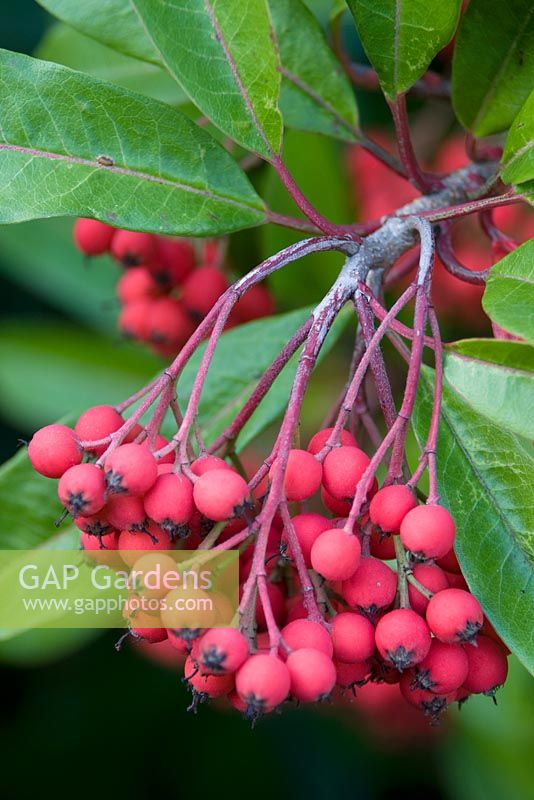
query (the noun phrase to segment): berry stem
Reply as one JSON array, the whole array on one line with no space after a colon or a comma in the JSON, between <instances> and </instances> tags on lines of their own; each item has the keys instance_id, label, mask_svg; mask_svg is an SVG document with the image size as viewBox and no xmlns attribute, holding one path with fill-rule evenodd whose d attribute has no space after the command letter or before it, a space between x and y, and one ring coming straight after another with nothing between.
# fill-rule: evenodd
<instances>
[{"instance_id":1,"label":"berry stem","mask_svg":"<svg viewBox=\"0 0 534 800\"><path fill-rule=\"evenodd\" d=\"M394 535L393 537L396 557L398 568L398 595L400 608L410 608L408 589L408 575L410 571L405 550L399 535Z\"/></svg>"},{"instance_id":2,"label":"berry stem","mask_svg":"<svg viewBox=\"0 0 534 800\"><path fill-rule=\"evenodd\" d=\"M434 177L426 175L421 169L418 163L413 146L409 126L405 94L399 94L395 100L389 103L395 127L399 152L407 177L414 187L424 193L428 193L443 188L442 181Z\"/></svg>"},{"instance_id":3,"label":"berry stem","mask_svg":"<svg viewBox=\"0 0 534 800\"><path fill-rule=\"evenodd\" d=\"M315 595L315 590L305 563L301 547L292 522L286 502L280 504L280 510L288 540L290 549L298 574L301 585L301 590L304 604L308 617L311 621L323 623L324 621L318 607Z\"/></svg>"}]
</instances>

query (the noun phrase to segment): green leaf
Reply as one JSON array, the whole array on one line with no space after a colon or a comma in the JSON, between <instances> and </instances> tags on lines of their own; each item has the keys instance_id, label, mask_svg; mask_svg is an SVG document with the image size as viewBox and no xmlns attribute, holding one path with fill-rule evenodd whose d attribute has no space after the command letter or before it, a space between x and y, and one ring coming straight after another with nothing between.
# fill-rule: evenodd
<instances>
[{"instance_id":1,"label":"green leaf","mask_svg":"<svg viewBox=\"0 0 534 800\"><path fill-rule=\"evenodd\" d=\"M13 631L5 631L0 646L0 662L19 667L35 667L53 663L60 660L82 648L101 635L102 631L97 629L38 629L28 630L15 636Z\"/></svg>"},{"instance_id":2,"label":"green leaf","mask_svg":"<svg viewBox=\"0 0 534 800\"><path fill-rule=\"evenodd\" d=\"M534 240L531 239L512 252L492 267L488 279L482 301L483 308L491 319L508 332L534 343Z\"/></svg>"},{"instance_id":3,"label":"green leaf","mask_svg":"<svg viewBox=\"0 0 534 800\"><path fill-rule=\"evenodd\" d=\"M531 411L534 394L534 349L529 345L510 341L489 339L472 339L457 342L446 347L445 364L445 377L448 383L470 408L497 424L528 439L534 439L534 416Z\"/></svg>"},{"instance_id":4,"label":"green leaf","mask_svg":"<svg viewBox=\"0 0 534 800\"><path fill-rule=\"evenodd\" d=\"M322 30L316 19L301 0L269 0L282 66L282 87L280 103L285 125L298 129L321 133L348 141L354 141L357 136L357 109L353 91L339 63L327 44Z\"/></svg>"},{"instance_id":5,"label":"green leaf","mask_svg":"<svg viewBox=\"0 0 534 800\"><path fill-rule=\"evenodd\" d=\"M79 413L89 406L100 403L117 403L129 396L151 379L161 366L161 362L138 346L118 342L67 324L41 323L29 319L22 322L6 322L0 329L0 408L5 418L26 430L31 431L64 415L74 412Z\"/></svg>"},{"instance_id":6,"label":"green leaf","mask_svg":"<svg viewBox=\"0 0 534 800\"><path fill-rule=\"evenodd\" d=\"M502 131L508 128L530 92L534 81L534 6L531 0L471 0L461 22L455 46L452 77L452 100L457 115L462 125L477 136L485 136Z\"/></svg>"},{"instance_id":7,"label":"green leaf","mask_svg":"<svg viewBox=\"0 0 534 800\"><path fill-rule=\"evenodd\" d=\"M204 236L226 232L260 223L264 216L262 202L234 160L205 132L177 111L155 101L66 68L5 51L0 51L0 222L17 222L33 218L66 215L91 216L121 227L171 234ZM106 156L114 165L99 161L99 156Z\"/></svg>"},{"instance_id":8,"label":"green leaf","mask_svg":"<svg viewBox=\"0 0 534 800\"><path fill-rule=\"evenodd\" d=\"M455 549L469 587L481 602L485 612L501 637L527 668L534 672L534 497L531 490L534 477L534 458L530 445L477 413L445 382L437 458L439 485L443 502L454 516L457 526ZM433 370L424 368L414 418L414 428L420 442L425 439L431 413L433 386Z\"/></svg>"},{"instance_id":9,"label":"green leaf","mask_svg":"<svg viewBox=\"0 0 534 800\"><path fill-rule=\"evenodd\" d=\"M450 41L457 27L461 6L461 0L425 0L382 0L378 3L374 0L346 0L354 17L360 38L365 51L378 76L384 92L390 100L407 91L426 71L435 55Z\"/></svg>"},{"instance_id":10,"label":"green leaf","mask_svg":"<svg viewBox=\"0 0 534 800\"><path fill-rule=\"evenodd\" d=\"M504 182L515 185L534 181L534 89L530 94L516 117L508 134L502 159L503 169L502 177Z\"/></svg>"},{"instance_id":11,"label":"green leaf","mask_svg":"<svg viewBox=\"0 0 534 800\"><path fill-rule=\"evenodd\" d=\"M237 3L226 0L130 0L131 5L138 15L148 36L168 69L203 113L236 142L268 159L279 152L282 141L282 120L278 107L280 80L277 55L273 41L270 17L266 0L241 0Z\"/></svg>"},{"instance_id":12,"label":"green leaf","mask_svg":"<svg viewBox=\"0 0 534 800\"><path fill-rule=\"evenodd\" d=\"M36 57L48 61L54 62L91 75L174 106L182 105L189 101L187 96L170 76L161 68L142 60L124 55L99 43L93 39L87 37L67 25L59 23L48 29L35 52Z\"/></svg>"},{"instance_id":13,"label":"green leaf","mask_svg":"<svg viewBox=\"0 0 534 800\"><path fill-rule=\"evenodd\" d=\"M108 257L93 259L88 263L74 245L72 238L72 220L56 218L45 220L37 220L17 225L0 226L0 273L9 277L12 281L43 298L52 306L96 329L107 332L116 336L118 304L115 300L115 286L120 273L115 263Z\"/></svg>"},{"instance_id":14,"label":"green leaf","mask_svg":"<svg viewBox=\"0 0 534 800\"><path fill-rule=\"evenodd\" d=\"M156 64L161 64L160 56L148 37L128 0L106 0L104 9L101 0L84 0L80 3L76 0L37 0L37 2L55 17L71 26L80 32L122 53Z\"/></svg>"}]
</instances>

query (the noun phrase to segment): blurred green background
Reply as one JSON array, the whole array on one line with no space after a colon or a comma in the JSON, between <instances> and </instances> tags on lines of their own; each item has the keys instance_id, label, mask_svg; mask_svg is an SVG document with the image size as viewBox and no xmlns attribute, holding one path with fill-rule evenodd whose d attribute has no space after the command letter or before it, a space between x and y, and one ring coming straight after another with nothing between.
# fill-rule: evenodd
<instances>
[{"instance_id":1,"label":"blurred green background","mask_svg":"<svg viewBox=\"0 0 534 800\"><path fill-rule=\"evenodd\" d=\"M25 634L0 643L3 747L2 789L4 797L32 797L63 785L80 798L98 795L218 797L225 794L308 798L451 798L455 800L517 800L534 796L531 765L534 707L531 680L512 656L510 677L495 706L486 698L473 698L436 730L414 720L410 710L385 700L335 707L290 710L262 721L254 731L237 714L202 706L197 716L187 713L188 698L177 669L148 660L142 647L126 647L117 655L112 634L97 636L89 632L42 631ZM104 259L86 269L70 243L71 221L55 220L0 229L0 446L3 461L15 453L18 437L27 438L37 427L95 402L115 402L142 384L161 364L139 348L124 344L115 333L116 306L113 289L118 271ZM353 213L340 148L317 137L291 133L285 150L296 177L322 211L341 222ZM32 0L0 1L0 46L32 53L52 20ZM287 271L273 283L280 309L296 308L318 298L337 264L335 257L322 257ZM351 344L348 335L314 382L304 425L318 425L340 382ZM242 271L289 240L283 231L268 228L235 236L230 251L236 271ZM255 177L277 210L290 212L273 177L259 172ZM373 123L384 119L384 107L376 98L361 96L362 118ZM469 329L450 323L450 338L471 333ZM321 163L320 177L309 165ZM313 2L319 12L325 3ZM335 176L325 184L324 174Z\"/></svg>"}]
</instances>

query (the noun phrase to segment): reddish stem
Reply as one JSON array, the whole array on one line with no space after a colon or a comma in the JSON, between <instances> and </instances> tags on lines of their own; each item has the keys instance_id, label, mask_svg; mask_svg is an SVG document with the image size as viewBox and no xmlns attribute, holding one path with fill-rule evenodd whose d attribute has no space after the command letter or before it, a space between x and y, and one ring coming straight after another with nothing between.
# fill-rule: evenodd
<instances>
[{"instance_id":1,"label":"reddish stem","mask_svg":"<svg viewBox=\"0 0 534 800\"><path fill-rule=\"evenodd\" d=\"M409 127L405 94L401 94L393 101L389 103L395 127L398 148L402 163L404 167L409 180L417 189L424 193L429 193L443 188L443 184L441 180L425 174L421 169L418 163L413 146Z\"/></svg>"}]
</instances>

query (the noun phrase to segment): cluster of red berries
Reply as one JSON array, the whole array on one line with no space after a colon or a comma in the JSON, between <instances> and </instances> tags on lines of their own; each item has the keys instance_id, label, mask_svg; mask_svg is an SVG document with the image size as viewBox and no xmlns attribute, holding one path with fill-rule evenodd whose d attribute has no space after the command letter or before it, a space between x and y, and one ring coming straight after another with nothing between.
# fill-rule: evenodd
<instances>
[{"instance_id":1,"label":"cluster of red berries","mask_svg":"<svg viewBox=\"0 0 534 800\"><path fill-rule=\"evenodd\" d=\"M233 628L175 629L165 625L145 627L139 619L132 622L133 635L152 643L164 642L184 655L184 677L194 694L194 703L207 698L227 697L230 703L253 719L278 707L288 698L303 702L320 701L372 681L398 685L402 697L436 721L447 706L476 692L492 696L507 677L507 649L484 616L480 605L468 589L454 553L455 523L447 510L436 504L419 505L412 489L406 485L372 486L355 534L343 529L359 482L370 461L349 431L343 431L340 445L324 454L332 429L324 429L313 436L306 450L291 449L285 475L285 497L292 504L301 504L320 491L324 514L294 505L290 533L279 515L273 519L265 559L267 590L273 619L282 636L274 648L263 603L257 599L254 640ZM60 424L39 429L29 444L29 456L36 471L59 480L58 497L81 531L82 547L88 550L171 550L185 540L187 549L195 549L216 523L223 523L219 544L248 527L264 488L251 494L246 480L221 458L205 454L191 464L192 479L174 470L173 453L158 459L153 455L167 443L162 437L152 438L138 425L120 445L106 450L104 444L87 453L84 442L97 441L117 431L125 421L111 406L98 406L83 413L73 430ZM317 580L316 614L311 615L291 547L297 540L306 567ZM254 546L244 539L240 555L240 580L243 585L251 571ZM397 560L397 571L390 566L400 548L405 557ZM96 463L81 463L84 456L100 458Z\"/></svg>"},{"instance_id":2,"label":"cluster of red berries","mask_svg":"<svg viewBox=\"0 0 534 800\"><path fill-rule=\"evenodd\" d=\"M219 242L205 241L201 262L197 263L195 250L188 240L114 228L97 220L81 218L76 221L73 232L75 244L84 255L91 257L109 253L125 270L117 285L117 294L121 307L118 322L119 330L124 336L146 344L162 357L171 357L179 351L197 326L231 283L217 264L219 257ZM274 301L268 289L259 285L250 289L237 303L227 323L228 328L272 314L274 310Z\"/></svg>"}]
</instances>

